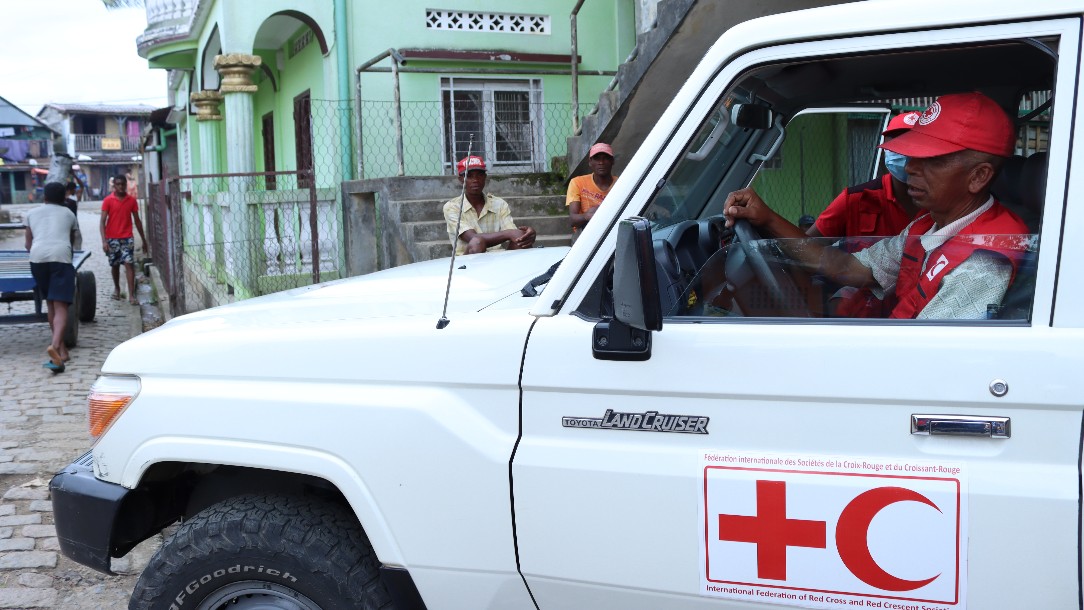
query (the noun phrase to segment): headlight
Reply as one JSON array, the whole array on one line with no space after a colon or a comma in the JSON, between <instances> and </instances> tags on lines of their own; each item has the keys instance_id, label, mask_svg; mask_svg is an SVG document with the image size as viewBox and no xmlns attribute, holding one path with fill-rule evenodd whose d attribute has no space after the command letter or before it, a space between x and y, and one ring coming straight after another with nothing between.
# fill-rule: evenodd
<instances>
[{"instance_id":1,"label":"headlight","mask_svg":"<svg viewBox=\"0 0 1084 610\"><path fill-rule=\"evenodd\" d=\"M113 376L103 375L97 379L91 388L88 398L88 425L91 436L96 438L100 436L134 399L140 391L140 383L138 378L129 376Z\"/></svg>"}]
</instances>

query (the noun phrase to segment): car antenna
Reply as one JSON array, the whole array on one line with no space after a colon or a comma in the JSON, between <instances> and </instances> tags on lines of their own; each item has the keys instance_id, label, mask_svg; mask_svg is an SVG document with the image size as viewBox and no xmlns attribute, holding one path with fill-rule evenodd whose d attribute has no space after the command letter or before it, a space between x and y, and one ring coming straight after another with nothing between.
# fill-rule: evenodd
<instances>
[{"instance_id":1,"label":"car antenna","mask_svg":"<svg viewBox=\"0 0 1084 610\"><path fill-rule=\"evenodd\" d=\"M460 210L457 218L452 256L450 260L446 291L442 314L436 325L437 330L446 328L451 321L446 317L449 298L451 281L455 262L460 224L463 211L463 203L465 199L465 192L466 176L469 172L470 158L472 153L473 137L473 132L468 142L467 161L464 168L464 173L459 201Z\"/></svg>"}]
</instances>

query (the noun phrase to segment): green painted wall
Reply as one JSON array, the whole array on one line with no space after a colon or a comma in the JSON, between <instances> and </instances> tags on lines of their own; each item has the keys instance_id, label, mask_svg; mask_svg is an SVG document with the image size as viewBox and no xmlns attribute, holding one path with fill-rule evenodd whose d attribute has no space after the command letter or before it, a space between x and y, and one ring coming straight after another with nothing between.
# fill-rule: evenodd
<instances>
[{"instance_id":1,"label":"green painted wall","mask_svg":"<svg viewBox=\"0 0 1084 610\"><path fill-rule=\"evenodd\" d=\"M197 87L205 81L203 59L208 42L220 40L223 53L254 53L260 55L275 80L258 71L254 79L260 90L253 96L253 152L258 170L265 171L263 159L262 117L270 111L274 117L276 170L296 169L292 100L303 90L312 92L315 165L329 168L321 174L340 179L342 126L348 122L353 138L357 129L351 100L328 100L342 76L334 70L334 2L330 0L265 0L259 3L219 0L210 5L202 31L193 37L199 41L193 65ZM478 50L569 55L571 48L569 12L574 3L563 1L515 0L473 3L464 10L549 16L549 34L438 30L427 27L426 11L433 4L419 0L403 0L377 15L364 0L347 1L349 92L355 93L354 68L390 48ZM541 111L545 125L544 148L538 161L548 168L550 157L564 155L571 126L571 87L567 63L533 63L486 61L412 61L407 68L431 68L448 71L440 74L402 73L404 150L408 174L444 174L442 146L441 76L484 80L537 79L541 82ZM579 16L581 71L614 71L635 45L635 0L593 0L584 4ZM391 128L393 91L390 74L365 73L361 79L363 102L364 162L367 176L395 174L395 132ZM288 41L277 48L253 48L271 32L280 33L283 17L268 18L285 10L308 15L331 48L325 57L316 39L293 58L290 43L309 29L299 20ZM580 102L589 110L613 77L606 75L582 75L579 82ZM484 72L491 68L560 71L565 75L495 75ZM222 160L226 159L224 126L217 130ZM198 161L198 137L192 137L193 160ZM378 65L385 68L391 66L387 59Z\"/></svg>"}]
</instances>

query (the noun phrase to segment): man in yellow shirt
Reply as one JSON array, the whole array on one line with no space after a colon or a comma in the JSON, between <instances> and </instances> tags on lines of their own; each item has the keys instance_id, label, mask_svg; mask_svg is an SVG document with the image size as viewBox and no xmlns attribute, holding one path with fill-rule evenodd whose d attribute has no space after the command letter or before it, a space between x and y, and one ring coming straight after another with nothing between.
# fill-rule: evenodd
<instances>
[{"instance_id":1,"label":"man in yellow shirt","mask_svg":"<svg viewBox=\"0 0 1084 610\"><path fill-rule=\"evenodd\" d=\"M570 222L574 233L586 225L615 183L617 178L612 172L614 157L612 148L609 144L597 143L589 151L589 166L592 173L574 178L570 182L566 196L566 205L569 209Z\"/></svg>"},{"instance_id":2,"label":"man in yellow shirt","mask_svg":"<svg viewBox=\"0 0 1084 610\"><path fill-rule=\"evenodd\" d=\"M463 196L447 201L443 207L449 237L456 249L456 254L474 254L504 247L509 250L529 248L533 246L536 236L534 229L526 226L516 227L512 218L509 205L503 199L484 192L487 177L486 166L483 158L472 155L461 160L456 164L460 183L464 184Z\"/></svg>"}]
</instances>

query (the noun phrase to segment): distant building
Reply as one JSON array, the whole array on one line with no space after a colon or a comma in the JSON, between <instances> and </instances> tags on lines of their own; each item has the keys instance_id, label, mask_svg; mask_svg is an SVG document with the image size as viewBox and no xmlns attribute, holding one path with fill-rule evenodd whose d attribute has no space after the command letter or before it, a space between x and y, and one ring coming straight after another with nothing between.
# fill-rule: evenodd
<instances>
[{"instance_id":1,"label":"distant building","mask_svg":"<svg viewBox=\"0 0 1084 610\"><path fill-rule=\"evenodd\" d=\"M146 105L118 105L47 103L38 113L38 119L60 134L66 151L87 175L87 184L92 198L101 198L109 193L109 179L119 173L130 173L135 176L140 175L141 159L140 144L143 131L154 108Z\"/></svg>"},{"instance_id":2,"label":"distant building","mask_svg":"<svg viewBox=\"0 0 1084 610\"><path fill-rule=\"evenodd\" d=\"M52 142L55 132L46 125L0 96L0 204L13 203L23 203L41 198L35 196L35 188L40 189L45 176L48 172L49 161L52 151Z\"/></svg>"}]
</instances>

